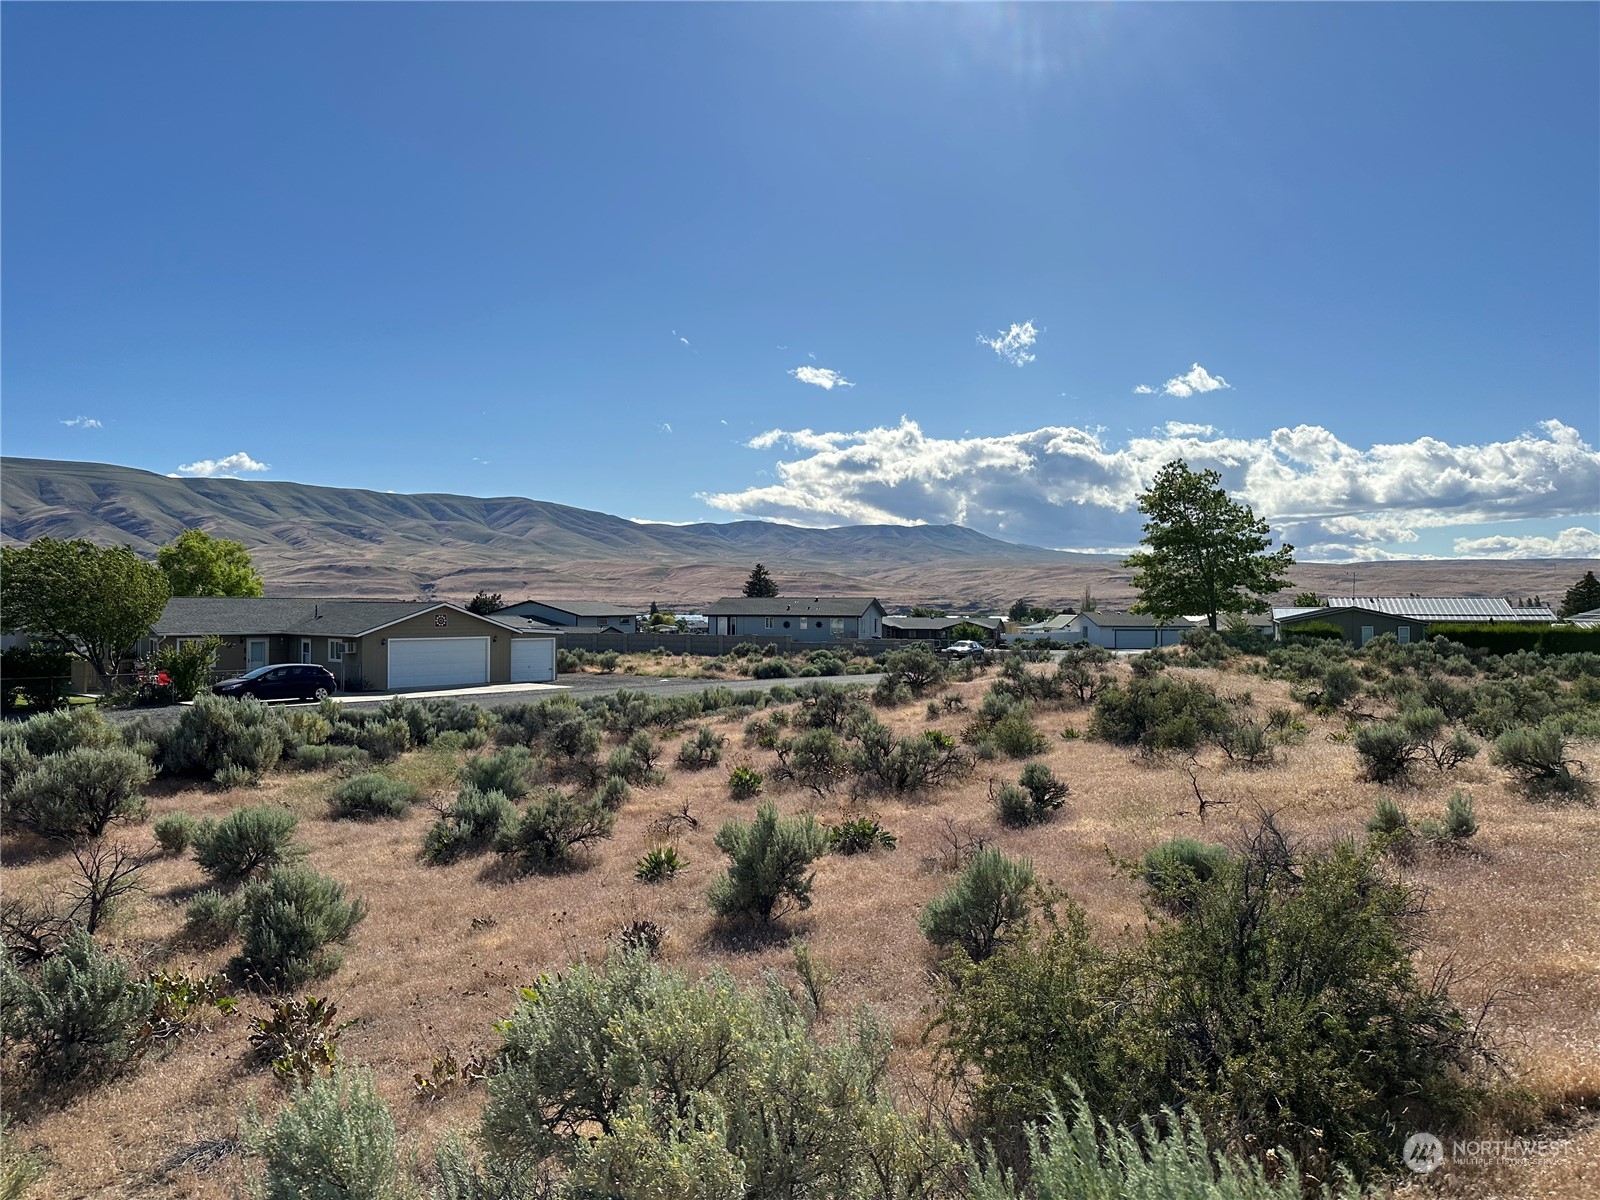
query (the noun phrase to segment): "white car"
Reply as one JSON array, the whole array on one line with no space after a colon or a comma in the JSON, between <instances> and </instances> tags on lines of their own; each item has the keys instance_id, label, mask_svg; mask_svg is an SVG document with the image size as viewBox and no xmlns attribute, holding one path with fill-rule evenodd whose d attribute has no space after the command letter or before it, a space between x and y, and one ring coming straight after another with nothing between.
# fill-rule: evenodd
<instances>
[{"instance_id":1,"label":"white car","mask_svg":"<svg viewBox=\"0 0 1600 1200\"><path fill-rule=\"evenodd\" d=\"M953 642L944 648L944 652L948 657L963 658L984 654L987 650L981 643L966 639Z\"/></svg>"}]
</instances>

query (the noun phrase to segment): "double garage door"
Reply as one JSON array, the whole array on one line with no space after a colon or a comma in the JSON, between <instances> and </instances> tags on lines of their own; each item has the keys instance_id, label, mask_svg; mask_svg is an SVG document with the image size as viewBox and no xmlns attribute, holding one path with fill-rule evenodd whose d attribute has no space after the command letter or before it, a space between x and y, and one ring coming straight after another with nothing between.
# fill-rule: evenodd
<instances>
[{"instance_id":1,"label":"double garage door","mask_svg":"<svg viewBox=\"0 0 1600 1200\"><path fill-rule=\"evenodd\" d=\"M490 681L489 651L490 639L486 637L392 638L388 642L388 688L395 689L484 685Z\"/></svg>"}]
</instances>

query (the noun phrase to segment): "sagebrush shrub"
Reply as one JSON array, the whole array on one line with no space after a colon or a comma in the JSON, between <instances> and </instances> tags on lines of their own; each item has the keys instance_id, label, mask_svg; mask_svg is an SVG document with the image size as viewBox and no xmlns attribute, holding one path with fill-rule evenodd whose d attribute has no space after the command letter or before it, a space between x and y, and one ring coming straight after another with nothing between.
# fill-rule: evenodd
<instances>
[{"instance_id":1,"label":"sagebrush shrub","mask_svg":"<svg viewBox=\"0 0 1600 1200\"><path fill-rule=\"evenodd\" d=\"M161 761L164 769L175 774L214 779L228 767L240 768L256 777L275 766L286 748L298 745L296 736L284 714L252 698L234 699L203 693L181 715L176 725L161 741Z\"/></svg>"},{"instance_id":2,"label":"sagebrush shrub","mask_svg":"<svg viewBox=\"0 0 1600 1200\"><path fill-rule=\"evenodd\" d=\"M235 966L244 980L275 990L291 990L338 970L343 958L333 946L346 940L367 912L361 899L347 900L342 884L305 867L282 866L247 886L242 896L240 924L242 947Z\"/></svg>"},{"instance_id":3,"label":"sagebrush shrub","mask_svg":"<svg viewBox=\"0 0 1600 1200\"><path fill-rule=\"evenodd\" d=\"M98 838L112 822L142 820L147 807L141 791L155 775L155 769L144 756L128 748L84 745L41 759L9 789L5 800L9 821L50 839L73 840Z\"/></svg>"},{"instance_id":4,"label":"sagebrush shrub","mask_svg":"<svg viewBox=\"0 0 1600 1200\"><path fill-rule=\"evenodd\" d=\"M1547 720L1537 726L1512 728L1496 737L1490 762L1510 771L1529 793L1574 792L1581 782L1575 769L1580 763L1568 755L1568 743L1559 721Z\"/></svg>"},{"instance_id":5,"label":"sagebrush shrub","mask_svg":"<svg viewBox=\"0 0 1600 1200\"><path fill-rule=\"evenodd\" d=\"M123 747L127 743L121 730L106 720L96 708L88 706L72 706L56 712L38 714L21 721L5 725L7 739L16 738L34 758L42 758L83 747Z\"/></svg>"},{"instance_id":6,"label":"sagebrush shrub","mask_svg":"<svg viewBox=\"0 0 1600 1200\"><path fill-rule=\"evenodd\" d=\"M1171 911L1186 910L1192 902L1195 890L1209 881L1231 856L1226 846L1204 843L1189 837L1177 837L1161 843L1147 851L1143 859L1143 880L1157 902Z\"/></svg>"},{"instance_id":7,"label":"sagebrush shrub","mask_svg":"<svg viewBox=\"0 0 1600 1200\"><path fill-rule=\"evenodd\" d=\"M1411 766L1421 751L1420 747L1398 721L1386 721L1364 726L1356 731L1355 748L1366 779L1379 783L1399 782L1409 778Z\"/></svg>"},{"instance_id":8,"label":"sagebrush shrub","mask_svg":"<svg viewBox=\"0 0 1600 1200\"><path fill-rule=\"evenodd\" d=\"M814 874L807 869L827 848L826 834L810 814L781 819L774 804L759 805L754 822L727 821L715 835L715 845L731 859L728 870L713 882L709 895L713 910L723 918L753 917L768 923L791 911L809 908Z\"/></svg>"},{"instance_id":9,"label":"sagebrush shrub","mask_svg":"<svg viewBox=\"0 0 1600 1200\"><path fill-rule=\"evenodd\" d=\"M469 786L462 790L449 810L431 826L425 838L424 855L430 861L444 863L469 854L484 852L493 847L503 832L518 821L517 809L504 794L497 791L484 792Z\"/></svg>"},{"instance_id":10,"label":"sagebrush shrub","mask_svg":"<svg viewBox=\"0 0 1600 1200\"><path fill-rule=\"evenodd\" d=\"M987 730L987 740L1000 753L1014 759L1022 759L1042 753L1048 745L1046 737L1032 721L1025 708L1018 706L1011 709Z\"/></svg>"},{"instance_id":11,"label":"sagebrush shrub","mask_svg":"<svg viewBox=\"0 0 1600 1200\"><path fill-rule=\"evenodd\" d=\"M196 862L213 880L225 884L242 882L257 872L275 867L299 856L303 851L292 843L299 822L295 814L277 805L264 805L236 810L220 821L202 821L192 837Z\"/></svg>"},{"instance_id":12,"label":"sagebrush shrub","mask_svg":"<svg viewBox=\"0 0 1600 1200\"><path fill-rule=\"evenodd\" d=\"M686 738L677 755L678 766L695 771L719 765L726 739L724 735L709 726L700 726L691 738Z\"/></svg>"},{"instance_id":13,"label":"sagebrush shrub","mask_svg":"<svg viewBox=\"0 0 1600 1200\"><path fill-rule=\"evenodd\" d=\"M396 718L384 721L374 721L363 726L356 734L356 745L366 751L375 762L390 762L412 747L411 726L404 720Z\"/></svg>"},{"instance_id":14,"label":"sagebrush shrub","mask_svg":"<svg viewBox=\"0 0 1600 1200\"><path fill-rule=\"evenodd\" d=\"M980 961L992 954L1004 933L1026 919L1037 886L1031 861L1011 859L995 847L986 847L977 852L948 891L925 906L919 918L919 928L929 941L939 947L959 946L972 961Z\"/></svg>"},{"instance_id":15,"label":"sagebrush shrub","mask_svg":"<svg viewBox=\"0 0 1600 1200\"><path fill-rule=\"evenodd\" d=\"M1203 742L1212 739L1234 722L1226 704L1208 686L1159 674L1131 680L1127 685L1114 685L1101 691L1096 700L1091 728L1096 737L1116 744L1135 745L1145 752L1181 751L1192 752Z\"/></svg>"},{"instance_id":16,"label":"sagebrush shrub","mask_svg":"<svg viewBox=\"0 0 1600 1200\"><path fill-rule=\"evenodd\" d=\"M335 789L330 799L330 815L335 819L367 820L402 817L410 806L420 798L421 791L415 784L374 772L370 772L349 778Z\"/></svg>"},{"instance_id":17,"label":"sagebrush shrub","mask_svg":"<svg viewBox=\"0 0 1600 1200\"><path fill-rule=\"evenodd\" d=\"M164 815L155 821L152 828L155 839L163 853L170 855L182 854L188 849L199 827L199 822L189 813L177 812Z\"/></svg>"},{"instance_id":18,"label":"sagebrush shrub","mask_svg":"<svg viewBox=\"0 0 1600 1200\"><path fill-rule=\"evenodd\" d=\"M271 1124L252 1132L252 1147L262 1163L261 1192L265 1200L400 1200L408 1194L403 1185L395 1127L388 1106L377 1093L370 1074L343 1068L296 1091Z\"/></svg>"},{"instance_id":19,"label":"sagebrush shrub","mask_svg":"<svg viewBox=\"0 0 1600 1200\"><path fill-rule=\"evenodd\" d=\"M461 767L460 774L463 783L482 792L496 791L513 800L523 797L530 791L538 769L538 761L527 746L513 745L492 753L468 759Z\"/></svg>"},{"instance_id":20,"label":"sagebrush shrub","mask_svg":"<svg viewBox=\"0 0 1600 1200\"><path fill-rule=\"evenodd\" d=\"M619 812L632 792L628 780L620 775L608 775L595 791L594 799L601 807L612 813Z\"/></svg>"},{"instance_id":21,"label":"sagebrush shrub","mask_svg":"<svg viewBox=\"0 0 1600 1200\"><path fill-rule=\"evenodd\" d=\"M75 930L41 963L34 978L25 977L8 962L4 963L6 1003L5 1040L27 1044L32 1064L42 1077L62 1080L114 1070L127 1062L133 1052L132 1036L152 1007L149 989L138 982L121 962L102 951L86 931Z\"/></svg>"},{"instance_id":22,"label":"sagebrush shrub","mask_svg":"<svg viewBox=\"0 0 1600 1200\"><path fill-rule=\"evenodd\" d=\"M186 906L184 936L200 946L219 946L237 934L242 908L239 898L212 889L196 894Z\"/></svg>"},{"instance_id":23,"label":"sagebrush shrub","mask_svg":"<svg viewBox=\"0 0 1600 1200\"><path fill-rule=\"evenodd\" d=\"M1471 799L1465 792L1458 790L1450 797L1443 823L1444 833L1449 839L1459 841L1469 839L1477 834L1479 826Z\"/></svg>"},{"instance_id":24,"label":"sagebrush shrub","mask_svg":"<svg viewBox=\"0 0 1600 1200\"><path fill-rule=\"evenodd\" d=\"M294 764L301 769L308 770L354 766L365 763L368 757L365 751L356 746L321 744L306 744L296 748L293 755Z\"/></svg>"},{"instance_id":25,"label":"sagebrush shrub","mask_svg":"<svg viewBox=\"0 0 1600 1200\"><path fill-rule=\"evenodd\" d=\"M616 816L597 798L584 800L550 787L526 805L518 821L501 832L495 846L501 853L515 860L522 870L532 872L561 870L573 865L580 851L594 842L611 838Z\"/></svg>"}]
</instances>

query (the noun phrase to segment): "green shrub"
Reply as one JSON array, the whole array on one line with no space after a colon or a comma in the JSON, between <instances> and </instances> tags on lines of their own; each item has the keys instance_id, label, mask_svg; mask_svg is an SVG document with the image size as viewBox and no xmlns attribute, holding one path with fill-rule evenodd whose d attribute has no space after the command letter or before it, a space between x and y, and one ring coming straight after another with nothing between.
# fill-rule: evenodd
<instances>
[{"instance_id":1,"label":"green shrub","mask_svg":"<svg viewBox=\"0 0 1600 1200\"><path fill-rule=\"evenodd\" d=\"M234 699L203 693L180 716L178 722L161 743L161 759L164 769L174 774L213 779L227 767L239 767L257 776L275 766L286 748L295 745L295 735L284 715L252 698Z\"/></svg>"},{"instance_id":2,"label":"green shrub","mask_svg":"<svg viewBox=\"0 0 1600 1200\"><path fill-rule=\"evenodd\" d=\"M1014 759L1026 758L1042 753L1049 744L1045 736L1032 721L1023 707L1017 706L1010 710L990 727L987 733L987 739L999 753Z\"/></svg>"},{"instance_id":3,"label":"green shrub","mask_svg":"<svg viewBox=\"0 0 1600 1200\"><path fill-rule=\"evenodd\" d=\"M828 849L833 853L848 856L880 850L893 851L897 845L897 839L876 820L867 816L860 816L826 828Z\"/></svg>"},{"instance_id":4,"label":"green shrub","mask_svg":"<svg viewBox=\"0 0 1600 1200\"><path fill-rule=\"evenodd\" d=\"M851 728L858 744L849 764L864 788L906 794L947 785L964 777L971 768L971 759L957 748L949 736L938 730L930 730L915 736L896 739L888 728L868 714Z\"/></svg>"},{"instance_id":5,"label":"green shrub","mask_svg":"<svg viewBox=\"0 0 1600 1200\"><path fill-rule=\"evenodd\" d=\"M759 805L754 822L727 821L716 834L715 845L731 859L729 870L712 883L710 899L713 910L723 918L753 917L769 923L791 911L809 908L814 874L807 869L828 847L825 833L809 813L795 818L780 818L774 804Z\"/></svg>"},{"instance_id":6,"label":"green shrub","mask_svg":"<svg viewBox=\"0 0 1600 1200\"><path fill-rule=\"evenodd\" d=\"M527 804L517 822L503 829L495 845L500 853L514 859L523 871L548 872L572 867L579 852L594 842L611 838L616 816L598 799L582 800L551 787Z\"/></svg>"},{"instance_id":7,"label":"green shrub","mask_svg":"<svg viewBox=\"0 0 1600 1200\"><path fill-rule=\"evenodd\" d=\"M850 756L838 736L830 728L809 729L793 738L782 741L777 748L779 764L775 777L788 779L821 795L831 790L834 784L850 773Z\"/></svg>"},{"instance_id":8,"label":"green shrub","mask_svg":"<svg viewBox=\"0 0 1600 1200\"><path fill-rule=\"evenodd\" d=\"M1142 877L1155 900L1170 911L1184 911L1192 904L1196 889L1207 883L1230 859L1230 853L1225 846L1203 843L1189 837L1176 837L1153 847L1144 856Z\"/></svg>"},{"instance_id":9,"label":"green shrub","mask_svg":"<svg viewBox=\"0 0 1600 1200\"><path fill-rule=\"evenodd\" d=\"M123 963L102 952L86 931L74 930L40 965L35 979L22 975L8 961L4 963L6 1003L5 1040L27 1044L34 1069L44 1079L63 1080L111 1071L125 1064L133 1052L132 1037L151 1009L150 989L136 982Z\"/></svg>"},{"instance_id":10,"label":"green shrub","mask_svg":"<svg viewBox=\"0 0 1600 1200\"><path fill-rule=\"evenodd\" d=\"M609 812L615 813L621 810L631 793L631 788L627 780L619 775L608 775L594 793L594 801Z\"/></svg>"},{"instance_id":11,"label":"green shrub","mask_svg":"<svg viewBox=\"0 0 1600 1200\"><path fill-rule=\"evenodd\" d=\"M248 768L235 764L229 764L219 769L212 780L220 791L227 791L254 786L259 780L259 776Z\"/></svg>"},{"instance_id":12,"label":"green shrub","mask_svg":"<svg viewBox=\"0 0 1600 1200\"><path fill-rule=\"evenodd\" d=\"M110 723L94 707L74 706L57 712L41 713L5 726L7 736L18 738L32 757L43 758L83 747L111 748L124 746L126 742L120 729Z\"/></svg>"},{"instance_id":13,"label":"green shrub","mask_svg":"<svg viewBox=\"0 0 1600 1200\"><path fill-rule=\"evenodd\" d=\"M198 945L207 946L219 945L229 940L237 933L242 910L241 900L213 889L195 895L186 907L185 937Z\"/></svg>"},{"instance_id":14,"label":"green shrub","mask_svg":"<svg viewBox=\"0 0 1600 1200\"><path fill-rule=\"evenodd\" d=\"M635 875L641 882L652 883L665 882L689 864L678 854L675 847L668 845L652 847L636 864Z\"/></svg>"},{"instance_id":15,"label":"green shrub","mask_svg":"<svg viewBox=\"0 0 1600 1200\"><path fill-rule=\"evenodd\" d=\"M730 794L734 799L743 800L754 798L762 791L765 776L746 764L735 767L730 773L728 782Z\"/></svg>"},{"instance_id":16,"label":"green shrub","mask_svg":"<svg viewBox=\"0 0 1600 1200\"><path fill-rule=\"evenodd\" d=\"M796 672L786 660L779 658L769 658L757 663L751 671L751 676L756 679L767 679L790 678L794 677Z\"/></svg>"},{"instance_id":17,"label":"green shrub","mask_svg":"<svg viewBox=\"0 0 1600 1200\"><path fill-rule=\"evenodd\" d=\"M1486 650L1493 654L1508 656L1517 651L1524 651L1551 655L1586 652L1600 652L1600 628L1532 623L1493 623L1489 624L1430 624L1430 636L1438 636L1467 647Z\"/></svg>"},{"instance_id":18,"label":"green shrub","mask_svg":"<svg viewBox=\"0 0 1600 1200\"><path fill-rule=\"evenodd\" d=\"M963 950L972 961L980 961L994 952L1003 934L1025 920L1037 885L1030 861L1010 859L995 847L985 847L974 856L947 893L931 901L922 911L918 926L928 941L941 948L955 946Z\"/></svg>"},{"instance_id":19,"label":"green shrub","mask_svg":"<svg viewBox=\"0 0 1600 1200\"><path fill-rule=\"evenodd\" d=\"M269 1002L265 1014L250 1018L251 1058L269 1063L278 1079L307 1087L311 1085L320 1072L332 1072L337 1065L339 1039L344 1028L355 1022L336 1023L338 1008L328 997L293 996Z\"/></svg>"},{"instance_id":20,"label":"green shrub","mask_svg":"<svg viewBox=\"0 0 1600 1200\"><path fill-rule=\"evenodd\" d=\"M213 668L222 645L221 639L213 637L192 639L184 643L163 645L155 654L152 664L157 670L166 672L171 680L172 698L180 702L192 700L209 685Z\"/></svg>"},{"instance_id":21,"label":"green shrub","mask_svg":"<svg viewBox=\"0 0 1600 1200\"><path fill-rule=\"evenodd\" d=\"M513 801L529 794L538 769L538 761L527 746L514 745L490 754L468 759L460 768L460 776L465 785L483 792L496 791Z\"/></svg>"},{"instance_id":22,"label":"green shrub","mask_svg":"<svg viewBox=\"0 0 1600 1200\"><path fill-rule=\"evenodd\" d=\"M817 1043L806 1010L779 985L742 988L720 969L696 981L637 952L617 955L602 965L580 964L526 987L510 1017L498 1025L502 1038L480 1131L486 1162L472 1167L458 1146L447 1146L437 1162L443 1184L453 1196L528 1196L543 1171L565 1174L573 1195L716 1199L799 1196L917 1196L929 1179L945 1178L958 1163L947 1139L896 1113L887 1086L888 1030L865 1012L831 1045Z\"/></svg>"},{"instance_id":23,"label":"green shrub","mask_svg":"<svg viewBox=\"0 0 1600 1200\"><path fill-rule=\"evenodd\" d=\"M128 748L84 745L43 758L17 780L5 797L8 823L15 823L43 837L66 840L98 838L112 822L143 820L147 806L140 792L156 773L147 758Z\"/></svg>"},{"instance_id":24,"label":"green shrub","mask_svg":"<svg viewBox=\"0 0 1600 1200\"><path fill-rule=\"evenodd\" d=\"M1479 826L1470 797L1458 789L1452 795L1448 803L1443 825L1445 836L1452 841L1463 841L1476 835Z\"/></svg>"},{"instance_id":25,"label":"green shrub","mask_svg":"<svg viewBox=\"0 0 1600 1200\"><path fill-rule=\"evenodd\" d=\"M1260 1164L1243 1163L1227 1155L1207 1138L1202 1122L1191 1110L1180 1114L1166 1108L1134 1129L1103 1126L1079 1096L1069 1120L1052 1104L1042 1123L1024 1130L1029 1183L1024 1187L1016 1176L991 1163L979 1166L972 1174L971 1200L1065 1200L1080 1197L1114 1197L1118 1200L1304 1200L1313 1197L1359 1200L1360 1190L1351 1184L1332 1192L1324 1188L1309 1192L1292 1173L1269 1174Z\"/></svg>"},{"instance_id":26,"label":"green shrub","mask_svg":"<svg viewBox=\"0 0 1600 1200\"><path fill-rule=\"evenodd\" d=\"M1368 833L1384 838L1408 837L1410 833L1410 821L1402 809L1389 797L1380 797L1373 816L1368 820L1366 827Z\"/></svg>"},{"instance_id":27,"label":"green shrub","mask_svg":"<svg viewBox=\"0 0 1600 1200\"><path fill-rule=\"evenodd\" d=\"M919 696L930 687L942 682L946 676L946 665L926 646L914 646L909 648L888 653L883 659L883 670L886 680L892 680L894 686L904 685L913 696Z\"/></svg>"},{"instance_id":28,"label":"green shrub","mask_svg":"<svg viewBox=\"0 0 1600 1200\"><path fill-rule=\"evenodd\" d=\"M351 778L336 788L330 799L330 815L335 819L371 820L381 818L396 818L402 816L421 795L421 791L415 784L374 772L369 772Z\"/></svg>"},{"instance_id":29,"label":"green shrub","mask_svg":"<svg viewBox=\"0 0 1600 1200\"><path fill-rule=\"evenodd\" d=\"M297 1090L270 1125L252 1130L251 1144L262 1163L261 1193L265 1200L400 1200L409 1194L402 1180L394 1122L386 1104L376 1093L370 1074L342 1068Z\"/></svg>"},{"instance_id":30,"label":"green shrub","mask_svg":"<svg viewBox=\"0 0 1600 1200\"><path fill-rule=\"evenodd\" d=\"M1212 689L1204 685L1157 674L1104 689L1096 699L1091 728L1095 735L1114 744L1135 745L1147 753L1167 751L1193 752L1202 742L1212 740L1235 723L1233 715Z\"/></svg>"},{"instance_id":31,"label":"green shrub","mask_svg":"<svg viewBox=\"0 0 1600 1200\"><path fill-rule=\"evenodd\" d=\"M187 851L199 827L199 822L188 813L177 812L164 815L155 821L152 828L155 839L163 853L170 855L182 854Z\"/></svg>"},{"instance_id":32,"label":"green shrub","mask_svg":"<svg viewBox=\"0 0 1600 1200\"><path fill-rule=\"evenodd\" d=\"M292 843L298 820L294 813L276 805L265 805L235 810L219 822L205 821L196 830L193 840L196 861L213 880L227 885L242 882L258 871L271 869L290 861L304 852Z\"/></svg>"},{"instance_id":33,"label":"green shrub","mask_svg":"<svg viewBox=\"0 0 1600 1200\"><path fill-rule=\"evenodd\" d=\"M240 923L243 945L235 965L240 976L252 984L279 991L295 990L338 969L343 958L333 945L344 942L367 913L362 899L347 900L341 884L308 868L281 865L264 878L248 884L243 894Z\"/></svg>"},{"instance_id":34,"label":"green shrub","mask_svg":"<svg viewBox=\"0 0 1600 1200\"><path fill-rule=\"evenodd\" d=\"M71 690L71 654L63 647L42 642L33 643L0 652L0 711L11 713L25 705L34 714L58 709L66 705Z\"/></svg>"},{"instance_id":35,"label":"green shrub","mask_svg":"<svg viewBox=\"0 0 1600 1200\"><path fill-rule=\"evenodd\" d=\"M726 739L722 734L708 726L700 726L694 735L684 741L677 756L678 766L695 771L719 765Z\"/></svg>"},{"instance_id":36,"label":"green shrub","mask_svg":"<svg viewBox=\"0 0 1600 1200\"><path fill-rule=\"evenodd\" d=\"M373 760L380 763L392 761L408 750L412 746L411 729L407 722L399 718L385 721L376 721L364 725L356 734L356 744L370 755Z\"/></svg>"},{"instance_id":37,"label":"green shrub","mask_svg":"<svg viewBox=\"0 0 1600 1200\"><path fill-rule=\"evenodd\" d=\"M556 667L558 674L567 674L580 672L583 664L577 654L563 648L557 650Z\"/></svg>"},{"instance_id":38,"label":"green shrub","mask_svg":"<svg viewBox=\"0 0 1600 1200\"><path fill-rule=\"evenodd\" d=\"M365 751L355 746L319 744L306 744L296 748L293 755L294 764L301 769L310 770L356 766L367 762L368 757Z\"/></svg>"},{"instance_id":39,"label":"green shrub","mask_svg":"<svg viewBox=\"0 0 1600 1200\"><path fill-rule=\"evenodd\" d=\"M1025 765L1020 774L1019 783L1029 794L1036 807L1053 811L1061 806L1070 790L1068 785L1056 777L1047 765L1035 762Z\"/></svg>"},{"instance_id":40,"label":"green shrub","mask_svg":"<svg viewBox=\"0 0 1600 1200\"><path fill-rule=\"evenodd\" d=\"M1581 780L1574 768L1581 770L1581 763L1568 755L1568 744L1559 722L1551 718L1532 728L1524 727L1510 728L1495 740L1490 762L1510 771L1530 794L1569 793L1578 790Z\"/></svg>"},{"instance_id":41,"label":"green shrub","mask_svg":"<svg viewBox=\"0 0 1600 1200\"><path fill-rule=\"evenodd\" d=\"M505 795L497 791L483 792L469 785L461 791L450 809L430 827L424 842L424 855L430 862L443 863L471 854L484 852L493 847L505 831L518 823L518 811Z\"/></svg>"}]
</instances>

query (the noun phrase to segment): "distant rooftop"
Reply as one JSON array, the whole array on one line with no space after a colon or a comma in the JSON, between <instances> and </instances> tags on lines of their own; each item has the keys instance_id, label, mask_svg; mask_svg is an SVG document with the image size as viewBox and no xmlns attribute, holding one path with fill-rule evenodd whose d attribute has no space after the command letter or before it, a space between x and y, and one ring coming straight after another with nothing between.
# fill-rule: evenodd
<instances>
[{"instance_id":1,"label":"distant rooftop","mask_svg":"<svg viewBox=\"0 0 1600 1200\"><path fill-rule=\"evenodd\" d=\"M545 600L531 598L506 606L507 609L515 610L522 605L533 604L579 617L596 617L635 616L639 609L630 605L599 601L579 600Z\"/></svg>"},{"instance_id":2,"label":"distant rooftop","mask_svg":"<svg viewBox=\"0 0 1600 1200\"><path fill-rule=\"evenodd\" d=\"M1448 597L1329 597L1325 607L1355 607L1394 616L1428 620L1549 622L1555 620L1555 613L1547 607L1517 608L1502 598Z\"/></svg>"},{"instance_id":3,"label":"distant rooftop","mask_svg":"<svg viewBox=\"0 0 1600 1200\"><path fill-rule=\"evenodd\" d=\"M859 616L878 601L872 596L792 597L781 596L770 598L734 597L721 598L704 609L705 615L760 616L774 616L791 615L826 617L842 617Z\"/></svg>"}]
</instances>

